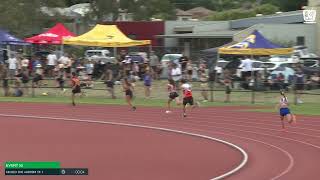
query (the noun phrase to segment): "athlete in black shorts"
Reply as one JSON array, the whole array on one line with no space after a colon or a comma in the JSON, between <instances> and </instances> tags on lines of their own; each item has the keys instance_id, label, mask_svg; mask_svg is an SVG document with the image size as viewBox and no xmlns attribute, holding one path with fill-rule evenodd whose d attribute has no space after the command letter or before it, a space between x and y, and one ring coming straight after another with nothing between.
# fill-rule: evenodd
<instances>
[{"instance_id":1,"label":"athlete in black shorts","mask_svg":"<svg viewBox=\"0 0 320 180\"><path fill-rule=\"evenodd\" d=\"M169 97L167 104L168 110L167 108L166 113L171 113L171 102L174 100L176 100L177 105L181 104L178 98L179 96L178 92L177 94L177 89L175 84L177 84L171 79L168 80L169 82L167 86L168 91L169 95L168 97Z\"/></svg>"},{"instance_id":2,"label":"athlete in black shorts","mask_svg":"<svg viewBox=\"0 0 320 180\"><path fill-rule=\"evenodd\" d=\"M136 109L136 107L132 105L133 92L132 91L133 87L131 83L129 82L127 78L125 78L123 82L123 89L125 93L125 97L128 104L132 109L134 112Z\"/></svg>"},{"instance_id":3,"label":"athlete in black shorts","mask_svg":"<svg viewBox=\"0 0 320 180\"><path fill-rule=\"evenodd\" d=\"M72 72L72 76L71 80L72 86L72 104L73 106L77 105L75 103L75 94L81 93L80 81L75 72Z\"/></svg>"}]
</instances>

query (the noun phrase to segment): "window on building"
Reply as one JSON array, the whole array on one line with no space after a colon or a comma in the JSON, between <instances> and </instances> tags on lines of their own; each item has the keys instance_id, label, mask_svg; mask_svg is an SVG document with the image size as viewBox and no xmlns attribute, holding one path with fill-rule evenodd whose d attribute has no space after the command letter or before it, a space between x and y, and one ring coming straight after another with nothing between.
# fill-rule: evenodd
<instances>
[{"instance_id":1,"label":"window on building","mask_svg":"<svg viewBox=\"0 0 320 180\"><path fill-rule=\"evenodd\" d=\"M304 46L305 44L305 37L303 36L298 36L297 39L297 45L299 45Z\"/></svg>"}]
</instances>

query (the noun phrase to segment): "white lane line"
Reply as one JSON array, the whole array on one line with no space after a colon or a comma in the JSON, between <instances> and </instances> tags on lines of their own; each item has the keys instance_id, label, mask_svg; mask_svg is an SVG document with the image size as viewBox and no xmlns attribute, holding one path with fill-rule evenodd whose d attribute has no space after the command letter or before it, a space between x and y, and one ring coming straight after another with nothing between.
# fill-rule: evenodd
<instances>
[{"instance_id":1,"label":"white lane line","mask_svg":"<svg viewBox=\"0 0 320 180\"><path fill-rule=\"evenodd\" d=\"M211 123L210 122L212 121L205 121L209 118L206 117L210 116L210 118L219 118L220 121L235 122L249 124L264 125L276 127L280 127L277 125L276 124L280 121L279 118L280 117L275 118L274 117L275 121L271 121L272 124L268 124L270 123L270 121L269 119L269 123L262 123L260 122L265 122L267 121L262 121L260 117L258 118L260 119L256 121L258 122L248 121L246 120L251 120L256 118L258 117L253 118L247 117L242 117L237 115L233 115L231 114L227 116L231 118L234 120L228 120L224 119L225 117L226 116L214 115L203 115L199 113L195 115L199 118L202 118L203 120L199 122ZM316 132L320 132L320 130L318 129L306 128L298 127L294 127L294 126L290 128L292 129L303 130L307 130ZM298 119L298 123L302 121ZM240 120L244 120L244 122L242 121ZM307 124L303 124L301 125L305 125ZM314 125L310 125L308 126L312 126Z\"/></svg>"},{"instance_id":2,"label":"white lane line","mask_svg":"<svg viewBox=\"0 0 320 180\"><path fill-rule=\"evenodd\" d=\"M285 154L289 160L288 166L285 169L275 176L270 179L272 180L276 180L283 176L292 170L293 167L295 163L293 156L287 151L278 146L261 141L252 138L236 135L231 134L219 131L209 131L201 129L197 129L185 127L182 127L180 128L189 131L196 131L202 133L210 133L221 134L238 138L252 141L257 142L278 150ZM135 123L139 123L148 124L152 123L152 125L161 126L163 127L166 128L171 126L165 125L166 127L162 124L159 124L159 121L155 121L149 120L148 121L138 122L133 122ZM177 123L172 121L168 121L164 120L165 121L160 121L166 123L173 124L177 125ZM200 126L191 123L189 124L191 125ZM126 119L127 121L132 119ZM131 123L133 123L132 120Z\"/></svg>"},{"instance_id":3,"label":"white lane line","mask_svg":"<svg viewBox=\"0 0 320 180\"><path fill-rule=\"evenodd\" d=\"M260 143L265 145L277 149L283 153L287 156L289 160L289 164L286 169L285 169L277 175L271 178L271 180L275 180L278 179L289 172L290 171L291 171L294 165L294 159L292 155L287 151L286 150L279 147L275 145L270 144L259 140L242 136L235 135L223 132L217 131L212 132L198 129L188 128L183 128L185 129L194 131L198 131L202 132L211 133L221 134L238 138L252 141Z\"/></svg>"},{"instance_id":4,"label":"white lane line","mask_svg":"<svg viewBox=\"0 0 320 180\"><path fill-rule=\"evenodd\" d=\"M243 157L241 163L235 168L226 173L223 174L217 177L212 178L211 180L219 180L231 175L237 172L242 168L245 166L248 161L248 155L243 149L238 146L226 141L208 136L182 131L164 128L149 126L143 125L139 125L123 123L112 122L102 121L87 120L83 119L65 118L52 117L38 116L18 115L0 114L0 116L5 117L27 118L41 119L52 120L56 120L67 121L76 122L91 123L104 124L115 125L131 127L141 128L157 130L168 132L170 132L187 135L206 139L218 142L225 144L237 150L241 153Z\"/></svg>"}]
</instances>

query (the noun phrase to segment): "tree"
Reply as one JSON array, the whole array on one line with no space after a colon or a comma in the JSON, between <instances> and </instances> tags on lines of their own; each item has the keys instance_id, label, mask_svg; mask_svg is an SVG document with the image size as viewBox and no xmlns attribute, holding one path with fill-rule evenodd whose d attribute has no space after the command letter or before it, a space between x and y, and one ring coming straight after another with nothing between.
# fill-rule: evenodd
<instances>
[{"instance_id":1,"label":"tree","mask_svg":"<svg viewBox=\"0 0 320 180\"><path fill-rule=\"evenodd\" d=\"M131 9L129 8L128 8L130 13L131 11L134 15L134 19L137 20L150 20L150 18L157 18L166 20L171 19L173 19L175 15L175 8L173 4L168 0L151 0L145 1L143 0L139 0L134 3L134 5L131 5Z\"/></svg>"},{"instance_id":2,"label":"tree","mask_svg":"<svg viewBox=\"0 0 320 180\"><path fill-rule=\"evenodd\" d=\"M255 12L251 10L252 11L245 11L242 9L235 9L231 10L225 11L214 13L206 19L209 20L219 21L226 20L232 20L237 19L246 18L250 17L255 16Z\"/></svg>"},{"instance_id":3,"label":"tree","mask_svg":"<svg viewBox=\"0 0 320 180\"><path fill-rule=\"evenodd\" d=\"M97 23L99 23L107 20L110 21L110 20L113 21L117 19L119 5L117 0L92 0L91 5L91 10L92 10L90 14L92 18L96 19Z\"/></svg>"},{"instance_id":4,"label":"tree","mask_svg":"<svg viewBox=\"0 0 320 180\"><path fill-rule=\"evenodd\" d=\"M269 3L279 7L281 9L279 10L286 11L291 11L300 10L302 6L304 6L308 4L308 0L288 0L290 1L286 0L262 0L262 3Z\"/></svg>"},{"instance_id":5,"label":"tree","mask_svg":"<svg viewBox=\"0 0 320 180\"><path fill-rule=\"evenodd\" d=\"M196 0L170 0L169 2L177 8L184 10L186 10L196 7L197 3Z\"/></svg>"},{"instance_id":6,"label":"tree","mask_svg":"<svg viewBox=\"0 0 320 180\"><path fill-rule=\"evenodd\" d=\"M66 6L69 7L76 4L85 3L89 3L92 1L90 0L65 0Z\"/></svg>"},{"instance_id":7,"label":"tree","mask_svg":"<svg viewBox=\"0 0 320 180\"><path fill-rule=\"evenodd\" d=\"M279 11L279 7L275 6L271 4L263 4L263 5L256 7L255 10L256 14L261 14L265 15L274 14L274 13Z\"/></svg>"},{"instance_id":8,"label":"tree","mask_svg":"<svg viewBox=\"0 0 320 180\"><path fill-rule=\"evenodd\" d=\"M64 0L53 0L55 1L49 0L42 0L40 1L41 5L41 6L52 7L66 7L66 2L68 1Z\"/></svg>"},{"instance_id":9,"label":"tree","mask_svg":"<svg viewBox=\"0 0 320 180\"><path fill-rule=\"evenodd\" d=\"M2 0L0 4L0 16L6 18L0 18L0 24L1 28L8 30L12 33L21 37L24 37L25 35L32 34L34 29L41 26L47 16L44 15L40 12L41 2L40 0L30 0L21 2L20 0Z\"/></svg>"}]
</instances>

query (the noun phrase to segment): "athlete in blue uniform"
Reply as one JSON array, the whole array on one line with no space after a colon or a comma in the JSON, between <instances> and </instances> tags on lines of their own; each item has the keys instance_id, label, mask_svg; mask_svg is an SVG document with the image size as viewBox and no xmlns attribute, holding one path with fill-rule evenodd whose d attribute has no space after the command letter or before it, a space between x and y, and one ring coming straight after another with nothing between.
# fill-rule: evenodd
<instances>
[{"instance_id":1,"label":"athlete in blue uniform","mask_svg":"<svg viewBox=\"0 0 320 180\"><path fill-rule=\"evenodd\" d=\"M286 97L284 92L282 91L280 92L281 96L278 107L279 107L280 114L280 118L282 123L282 127L283 129L285 128L284 123L284 119L285 117L287 121L291 124L291 123L295 123L296 122L296 118L295 115L293 115L290 111L289 107L288 98Z\"/></svg>"}]
</instances>

